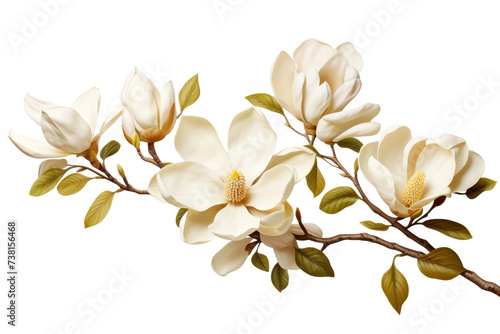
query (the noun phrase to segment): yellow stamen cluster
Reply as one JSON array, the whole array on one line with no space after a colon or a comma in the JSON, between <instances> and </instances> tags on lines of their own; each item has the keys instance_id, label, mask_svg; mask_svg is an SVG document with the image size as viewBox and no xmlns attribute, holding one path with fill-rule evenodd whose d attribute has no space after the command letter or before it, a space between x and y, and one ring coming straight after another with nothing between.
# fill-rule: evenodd
<instances>
[{"instance_id":1,"label":"yellow stamen cluster","mask_svg":"<svg viewBox=\"0 0 500 334\"><path fill-rule=\"evenodd\" d=\"M423 171L416 171L408 181L405 187L402 192L401 197L401 201L406 207L410 207L414 204L420 200L423 192L426 175Z\"/></svg>"},{"instance_id":2,"label":"yellow stamen cluster","mask_svg":"<svg viewBox=\"0 0 500 334\"><path fill-rule=\"evenodd\" d=\"M224 186L224 194L227 201L231 203L238 203L242 201L246 196L246 180L243 174L239 171L235 170L228 172L226 176L226 180Z\"/></svg>"}]
</instances>

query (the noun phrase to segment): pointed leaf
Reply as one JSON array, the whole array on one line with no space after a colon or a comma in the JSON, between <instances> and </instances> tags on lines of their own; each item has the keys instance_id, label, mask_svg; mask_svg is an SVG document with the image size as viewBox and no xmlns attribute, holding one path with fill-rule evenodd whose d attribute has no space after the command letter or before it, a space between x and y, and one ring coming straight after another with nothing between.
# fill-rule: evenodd
<instances>
[{"instance_id":1,"label":"pointed leaf","mask_svg":"<svg viewBox=\"0 0 500 334\"><path fill-rule=\"evenodd\" d=\"M409 293L409 288L408 283L406 279L402 273L396 268L395 264L395 260L396 256L393 261L392 266L384 274L381 282L382 288L387 298L395 310L400 314L402 306L408 297Z\"/></svg>"},{"instance_id":2,"label":"pointed leaf","mask_svg":"<svg viewBox=\"0 0 500 334\"><path fill-rule=\"evenodd\" d=\"M315 197L316 197L320 194L321 194L325 187L325 180L322 174L317 165L317 160L315 160L314 164L311 170L306 177L307 184L309 189L310 189L314 196Z\"/></svg>"},{"instance_id":3,"label":"pointed leaf","mask_svg":"<svg viewBox=\"0 0 500 334\"><path fill-rule=\"evenodd\" d=\"M450 280L461 274L466 270L463 266L461 261L457 254L451 249L443 247L444 248L438 248L430 252L426 255L417 259L417 263L420 270L426 277L443 280Z\"/></svg>"},{"instance_id":4,"label":"pointed leaf","mask_svg":"<svg viewBox=\"0 0 500 334\"><path fill-rule=\"evenodd\" d=\"M59 169L60 168L56 168L48 170L44 173L35 181L30 190L30 196L40 196L45 194L52 190L57 184L65 174L67 170Z\"/></svg>"},{"instance_id":5,"label":"pointed leaf","mask_svg":"<svg viewBox=\"0 0 500 334\"><path fill-rule=\"evenodd\" d=\"M262 93L258 94L255 94L247 96L246 98L253 106L258 107L264 108L273 112L275 112L279 114L284 115L284 114L283 110L281 106L274 97L268 94Z\"/></svg>"},{"instance_id":6,"label":"pointed leaf","mask_svg":"<svg viewBox=\"0 0 500 334\"><path fill-rule=\"evenodd\" d=\"M181 113L184 109L193 104L197 101L200 95L200 88L198 80L198 73L196 75L189 79L182 88L179 93L179 99Z\"/></svg>"},{"instance_id":7,"label":"pointed leaf","mask_svg":"<svg viewBox=\"0 0 500 334\"><path fill-rule=\"evenodd\" d=\"M188 209L182 208L180 208L176 216L176 225L179 227L181 221L184 215L187 213Z\"/></svg>"},{"instance_id":8,"label":"pointed leaf","mask_svg":"<svg viewBox=\"0 0 500 334\"><path fill-rule=\"evenodd\" d=\"M442 219L433 219L420 223L430 229L432 229L442 233L450 237L461 240L467 240L472 238L472 236L467 228L461 224L450 220Z\"/></svg>"},{"instance_id":9,"label":"pointed leaf","mask_svg":"<svg viewBox=\"0 0 500 334\"><path fill-rule=\"evenodd\" d=\"M280 292L281 292L288 286L289 282L289 276L288 271L287 269L283 269L279 264L280 263L276 263L271 273L271 280L276 289Z\"/></svg>"},{"instance_id":10,"label":"pointed leaf","mask_svg":"<svg viewBox=\"0 0 500 334\"><path fill-rule=\"evenodd\" d=\"M329 260L325 254L321 251L315 248L310 247L301 249L299 248L295 248L295 260L298 267L306 273L312 276L319 277L334 277L334 272L332 268Z\"/></svg>"},{"instance_id":11,"label":"pointed leaf","mask_svg":"<svg viewBox=\"0 0 500 334\"><path fill-rule=\"evenodd\" d=\"M320 205L320 209L325 212L329 214L334 214L339 212L345 208L352 205L356 203L360 198L357 194L354 189L346 186L342 186L333 189L326 193L322 199Z\"/></svg>"},{"instance_id":12,"label":"pointed leaf","mask_svg":"<svg viewBox=\"0 0 500 334\"><path fill-rule=\"evenodd\" d=\"M85 228L97 225L105 218L109 211L112 203L115 192L108 191L104 191L97 197L90 207L84 220Z\"/></svg>"},{"instance_id":13,"label":"pointed leaf","mask_svg":"<svg viewBox=\"0 0 500 334\"><path fill-rule=\"evenodd\" d=\"M337 142L337 145L341 147L342 148L347 148L359 153L363 145L363 143L357 139L355 138L347 138Z\"/></svg>"},{"instance_id":14,"label":"pointed leaf","mask_svg":"<svg viewBox=\"0 0 500 334\"><path fill-rule=\"evenodd\" d=\"M367 228L378 231L387 231L391 225L386 225L381 223L377 223L367 220L368 221L363 221L359 223L361 224Z\"/></svg>"},{"instance_id":15,"label":"pointed leaf","mask_svg":"<svg viewBox=\"0 0 500 334\"><path fill-rule=\"evenodd\" d=\"M121 145L117 141L113 140L109 142L101 149L100 154L100 156L103 161L109 157L114 155L115 154L120 150Z\"/></svg>"},{"instance_id":16,"label":"pointed leaf","mask_svg":"<svg viewBox=\"0 0 500 334\"><path fill-rule=\"evenodd\" d=\"M263 254L261 254L257 252L255 252L252 257L251 260L252 264L257 268L264 271L269 272L269 261L267 257Z\"/></svg>"},{"instance_id":17,"label":"pointed leaf","mask_svg":"<svg viewBox=\"0 0 500 334\"><path fill-rule=\"evenodd\" d=\"M71 174L62 180L60 184L58 185L57 189L60 194L64 196L72 195L77 193L82 190L88 181L92 180L92 178L86 176L81 174Z\"/></svg>"},{"instance_id":18,"label":"pointed leaf","mask_svg":"<svg viewBox=\"0 0 500 334\"><path fill-rule=\"evenodd\" d=\"M483 192L492 190L496 185L497 182L493 180L486 178L480 178L478 182L473 186L466 191L466 196L470 199L474 199L476 198L483 193Z\"/></svg>"}]
</instances>

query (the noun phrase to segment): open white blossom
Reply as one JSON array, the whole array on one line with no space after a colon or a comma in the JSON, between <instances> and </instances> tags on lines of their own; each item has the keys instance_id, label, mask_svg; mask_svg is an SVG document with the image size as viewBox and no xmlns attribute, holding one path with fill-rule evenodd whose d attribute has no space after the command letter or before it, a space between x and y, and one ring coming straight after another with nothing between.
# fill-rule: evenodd
<instances>
[{"instance_id":1,"label":"open white blossom","mask_svg":"<svg viewBox=\"0 0 500 334\"><path fill-rule=\"evenodd\" d=\"M373 104L366 104L352 110L343 110L347 105L358 93L361 87L359 72L363 65L361 56L350 43L341 44L335 50L329 45L313 39L309 39L302 43L295 51L292 59L286 52L282 51L277 58L273 66L271 79L274 92L278 102L295 117L304 124L304 127L309 134L314 135L324 142L337 142L345 138L374 135L380 130L380 123L370 122L380 112L380 106Z\"/></svg>"},{"instance_id":2,"label":"open white blossom","mask_svg":"<svg viewBox=\"0 0 500 334\"><path fill-rule=\"evenodd\" d=\"M463 192L475 184L483 174L485 166L482 157L469 149L464 139L450 134L445 134L432 138L413 138L409 129L404 126L392 126L383 133L379 142L375 142L364 145L359 155L359 166L367 180L374 185L382 199L390 208L393 213L400 217L407 217L414 212L442 196L450 196L454 192Z\"/></svg>"},{"instance_id":3,"label":"open white blossom","mask_svg":"<svg viewBox=\"0 0 500 334\"><path fill-rule=\"evenodd\" d=\"M121 108L114 110L106 119L98 132L95 131L100 105L100 89L92 88L77 98L71 107L58 106L53 103L36 99L27 93L24 102L25 110L30 117L34 121L41 127L46 141L34 139L15 133L12 129L9 133L9 137L16 147L29 156L35 158L50 158L61 157L75 154L86 156L91 148L96 153L100 136L118 119L121 113Z\"/></svg>"},{"instance_id":4,"label":"open white blossom","mask_svg":"<svg viewBox=\"0 0 500 334\"><path fill-rule=\"evenodd\" d=\"M187 243L202 243L213 239L214 235L231 240L240 240L260 229L271 235L284 233L291 224L292 210L286 202L296 182L302 178L310 171L315 159L315 154L304 148L290 148L273 155L276 144L276 135L261 112L252 108L238 114L231 123L228 138L228 152L224 149L213 126L204 118L189 116L182 117L175 139L175 145L178 152L186 161L166 166L152 178L148 191L156 198L182 208L188 208L185 221L181 225L181 235Z\"/></svg>"}]
</instances>

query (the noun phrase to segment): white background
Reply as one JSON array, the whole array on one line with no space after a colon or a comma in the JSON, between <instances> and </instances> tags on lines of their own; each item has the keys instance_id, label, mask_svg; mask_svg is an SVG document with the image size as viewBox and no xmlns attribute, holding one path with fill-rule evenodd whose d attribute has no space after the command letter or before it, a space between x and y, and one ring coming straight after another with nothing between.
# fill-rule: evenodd
<instances>
[{"instance_id":1,"label":"white background","mask_svg":"<svg viewBox=\"0 0 500 334\"><path fill-rule=\"evenodd\" d=\"M261 0L123 1L73 0L48 9L50 17L42 13L48 0L2 1L0 11L2 55L1 70L1 174L2 270L5 257L5 222L10 218L19 220L19 326L7 333L280 333L285 332L392 333L397 334L465 332L498 333L499 298L476 287L461 277L447 283L426 278L418 271L414 258L398 258L398 266L410 283L410 296L399 316L386 300L380 286L381 275L389 268L394 252L372 244L346 241L330 248L327 253L337 274L335 278L312 278L293 272L289 289L278 300L268 274L253 268L249 261L240 270L222 279L210 267L211 256L225 243L220 240L198 247L182 243L174 219L177 210L148 197L125 193L118 194L108 217L99 226L84 230L83 219L90 205L99 192L116 187L96 180L75 196L62 197L55 191L38 199L27 195L37 175L38 162L20 153L7 138L8 129L41 138L41 131L22 110L24 93L65 105L94 85L102 89L101 119L117 105L124 79L135 65L150 76L157 85L172 79L177 91L194 73L200 73L201 99L185 113L209 118L225 141L229 123L236 113L250 107L244 96L259 92L272 93L269 77L271 64L281 49L291 53L303 40L313 37L335 45L350 39L360 49L365 61L362 90L351 106L368 102L379 103L383 109L377 119L385 128L392 124L408 124L415 135L430 135L444 130L466 138L470 147L485 157L487 177L500 180L498 151L500 91L499 5L492 1L371 0L361 1L269 1ZM455 219L468 226L474 238L465 242L452 239L418 226L414 230L437 246L450 246L458 252L466 267L491 280L500 283L500 255L498 207L500 193L498 189L472 201L457 196L437 211L434 217ZM300 205L305 221L319 223L328 235L366 231L358 221L377 218L360 203L333 217L318 211L320 198L313 199L304 182L297 187L290 203ZM107 162L111 170L120 162L136 187L145 188L155 168L142 162L124 141L118 123L102 138L101 145L114 138L123 142L122 151ZM280 118L265 112L279 136L279 149L304 143L280 124ZM162 160L178 161L171 135L158 146ZM328 179L327 189L348 183L323 163L319 165ZM6 327L6 281L0 283L2 333ZM34 22L40 26L15 47L10 40L23 35L25 22ZM418 248L393 230L374 234ZM125 283L115 282L115 274L124 270L129 277ZM349 167L356 155L346 151L341 156ZM93 311L87 303L97 297L100 311ZM363 182L369 194L381 205L370 184ZM484 84L487 79L497 83L491 87Z\"/></svg>"}]
</instances>

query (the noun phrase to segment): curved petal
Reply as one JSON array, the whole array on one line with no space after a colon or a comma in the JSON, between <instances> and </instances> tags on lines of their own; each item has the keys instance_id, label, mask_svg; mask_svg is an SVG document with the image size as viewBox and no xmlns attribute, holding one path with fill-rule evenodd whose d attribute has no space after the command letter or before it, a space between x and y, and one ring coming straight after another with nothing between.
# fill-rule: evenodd
<instances>
[{"instance_id":1,"label":"curved petal","mask_svg":"<svg viewBox=\"0 0 500 334\"><path fill-rule=\"evenodd\" d=\"M295 63L291 58L286 52L282 51L278 56L275 61L272 67L271 80L273 90L276 98L279 104L284 108L293 114L296 114L293 108L292 91L292 84L294 79L295 73ZM293 115L296 117L298 115Z\"/></svg>"},{"instance_id":2,"label":"curved petal","mask_svg":"<svg viewBox=\"0 0 500 334\"><path fill-rule=\"evenodd\" d=\"M289 196L293 188L295 181L294 171L289 167L285 165L278 165L265 172L257 182L247 190L247 195L245 199L245 205L253 207L259 210L269 210L285 201Z\"/></svg>"},{"instance_id":3,"label":"curved petal","mask_svg":"<svg viewBox=\"0 0 500 334\"><path fill-rule=\"evenodd\" d=\"M388 169L373 157L370 157L368 163L368 167L370 170L372 181L372 183L376 189L383 201L392 209L391 205L393 204L396 197L394 182L393 177Z\"/></svg>"},{"instance_id":4,"label":"curved petal","mask_svg":"<svg viewBox=\"0 0 500 334\"><path fill-rule=\"evenodd\" d=\"M295 261L295 248L298 247L297 243L295 240L294 245L285 248L279 249L274 249L275 255L280 266L284 269L294 270L298 270L299 269Z\"/></svg>"},{"instance_id":5,"label":"curved petal","mask_svg":"<svg viewBox=\"0 0 500 334\"><path fill-rule=\"evenodd\" d=\"M54 158L66 156L72 154L72 153L59 150L60 149L55 148L46 142L38 140L33 139L16 133L10 129L9 138L16 147L25 154L31 157L36 158Z\"/></svg>"},{"instance_id":6,"label":"curved petal","mask_svg":"<svg viewBox=\"0 0 500 334\"><path fill-rule=\"evenodd\" d=\"M293 168L296 173L296 183L302 179L309 173L311 169L314 164L316 157L315 153L310 150L306 148L296 147L292 147L283 150L279 152L274 155L266 168L267 171L278 165L286 165Z\"/></svg>"},{"instance_id":7,"label":"curved petal","mask_svg":"<svg viewBox=\"0 0 500 334\"><path fill-rule=\"evenodd\" d=\"M165 166L158 174L161 184L172 198L183 206L199 211L205 211L215 205L227 203L224 194L224 184L220 178L212 171L199 163L186 161ZM165 201L169 199L162 196Z\"/></svg>"},{"instance_id":8,"label":"curved petal","mask_svg":"<svg viewBox=\"0 0 500 334\"><path fill-rule=\"evenodd\" d=\"M258 229L260 222L258 218L250 214L245 205L228 203L227 206L220 210L215 217L214 222L209 226L209 230L214 234L222 238L232 240L240 240L246 237L250 234Z\"/></svg>"},{"instance_id":9,"label":"curved petal","mask_svg":"<svg viewBox=\"0 0 500 334\"><path fill-rule=\"evenodd\" d=\"M168 193L162 183L161 178L158 171L152 178L148 187L148 193L155 198L160 201L164 203L168 203L173 205L179 208L185 208L187 207L178 202L174 200L172 196Z\"/></svg>"},{"instance_id":10,"label":"curved petal","mask_svg":"<svg viewBox=\"0 0 500 334\"><path fill-rule=\"evenodd\" d=\"M270 210L264 211L260 211L256 209L251 207L246 207L252 215L260 219L260 225L258 230L262 235L273 236L280 235L288 231L290 226L293 221L293 209L288 202L283 203Z\"/></svg>"},{"instance_id":11,"label":"curved petal","mask_svg":"<svg viewBox=\"0 0 500 334\"><path fill-rule=\"evenodd\" d=\"M313 66L318 70L322 69L321 68L334 52L333 48L329 45L325 43L319 41L315 39L308 39L301 44L294 52L293 57L300 71L304 71L309 68Z\"/></svg>"},{"instance_id":12,"label":"curved petal","mask_svg":"<svg viewBox=\"0 0 500 334\"><path fill-rule=\"evenodd\" d=\"M177 151L184 160L197 162L206 166L222 177L230 170L231 164L229 156L220 141L216 131L210 122L204 118L192 116L182 116L175 138L175 146Z\"/></svg>"},{"instance_id":13,"label":"curved petal","mask_svg":"<svg viewBox=\"0 0 500 334\"><path fill-rule=\"evenodd\" d=\"M261 235L261 240L265 245L274 249L279 249L283 248L288 247L294 243L295 239L295 238L292 233L288 232L285 233L277 236L273 236Z\"/></svg>"},{"instance_id":14,"label":"curved petal","mask_svg":"<svg viewBox=\"0 0 500 334\"><path fill-rule=\"evenodd\" d=\"M371 158L377 159L378 157L378 146L379 142L373 142L366 144L364 144L360 151L358 160L359 164L359 166L363 174L368 181L373 184L371 171L368 166L369 160Z\"/></svg>"},{"instance_id":15,"label":"curved petal","mask_svg":"<svg viewBox=\"0 0 500 334\"><path fill-rule=\"evenodd\" d=\"M305 101L304 110L303 112L306 119L307 123L317 125L321 117L327 109L330 104L332 100L332 94L330 86L326 82L317 87L313 90L310 95L307 92L307 98Z\"/></svg>"},{"instance_id":16,"label":"curved petal","mask_svg":"<svg viewBox=\"0 0 500 334\"><path fill-rule=\"evenodd\" d=\"M465 191L474 185L481 177L483 173L485 168L485 164L483 159L480 155L472 151L468 151L470 152L468 161L462 169L455 176L450 186L452 192L461 192Z\"/></svg>"},{"instance_id":17,"label":"curved petal","mask_svg":"<svg viewBox=\"0 0 500 334\"><path fill-rule=\"evenodd\" d=\"M345 82L344 78L347 67L349 63L346 57L342 54L333 54L322 67L319 72L320 78L322 83L326 81L330 86L333 93Z\"/></svg>"},{"instance_id":18,"label":"curved petal","mask_svg":"<svg viewBox=\"0 0 500 334\"><path fill-rule=\"evenodd\" d=\"M183 241L189 244L198 244L205 243L212 240L215 236L211 233L208 227L214 220L216 214L224 207L220 205L218 206L214 206L205 211L200 212L190 209L187 212L185 220L181 222L180 226L180 233Z\"/></svg>"},{"instance_id":19,"label":"curved petal","mask_svg":"<svg viewBox=\"0 0 500 334\"><path fill-rule=\"evenodd\" d=\"M342 54L348 59L350 67L351 66L352 66L357 69L358 73L362 70L363 66L363 62L362 58L360 54L349 41L345 43L341 44L337 47L335 51Z\"/></svg>"},{"instance_id":20,"label":"curved petal","mask_svg":"<svg viewBox=\"0 0 500 334\"><path fill-rule=\"evenodd\" d=\"M126 109L122 107L118 107L109 114L104 121L97 135L95 135L93 140L99 139L105 131L115 123L120 116L122 116L122 112ZM134 132L133 130L131 138L133 137ZM133 118L132 121L133 123Z\"/></svg>"},{"instance_id":21,"label":"curved petal","mask_svg":"<svg viewBox=\"0 0 500 334\"><path fill-rule=\"evenodd\" d=\"M274 152L277 140L277 136L262 113L253 108L251 108L236 115L231 124L228 137L228 151L232 164L232 169L241 170L245 176L247 184L251 185L256 178L262 173L269 162Z\"/></svg>"},{"instance_id":22,"label":"curved petal","mask_svg":"<svg viewBox=\"0 0 500 334\"><path fill-rule=\"evenodd\" d=\"M161 92L161 105L160 109L159 122L160 126L164 124L167 120L172 117L172 110L175 117L175 109L172 109L172 106L175 104L175 94L173 85L171 81L167 81L163 86Z\"/></svg>"},{"instance_id":23,"label":"curved petal","mask_svg":"<svg viewBox=\"0 0 500 334\"><path fill-rule=\"evenodd\" d=\"M380 130L380 123L374 122L364 123L355 125L350 128L337 137L333 138L333 142L338 142L344 139L349 138L357 137L370 136L377 134Z\"/></svg>"},{"instance_id":24,"label":"curved petal","mask_svg":"<svg viewBox=\"0 0 500 334\"><path fill-rule=\"evenodd\" d=\"M443 196L447 196L448 198L451 194L451 191L449 187L445 187L439 191L433 193L429 196L421 199L415 203L409 208L410 212L420 209L429 204L439 197Z\"/></svg>"},{"instance_id":25,"label":"curved petal","mask_svg":"<svg viewBox=\"0 0 500 334\"><path fill-rule=\"evenodd\" d=\"M292 113L300 122L305 122L303 103L306 93L305 85L306 77L304 73L300 72L295 75L292 86L292 97L294 112Z\"/></svg>"},{"instance_id":26,"label":"curved petal","mask_svg":"<svg viewBox=\"0 0 500 334\"><path fill-rule=\"evenodd\" d=\"M240 268L245 262L250 253L246 251L246 247L253 239L251 238L247 238L237 241L231 241L226 245L218 252L214 256L212 260L212 267L215 272L221 276L225 276L231 272L236 270Z\"/></svg>"},{"instance_id":27,"label":"curved petal","mask_svg":"<svg viewBox=\"0 0 500 334\"><path fill-rule=\"evenodd\" d=\"M405 178L408 179L415 173L415 167L418 157L426 145L427 139L421 137L417 137L411 139L407 144L404 149L403 154L403 173L406 173L407 177Z\"/></svg>"},{"instance_id":28,"label":"curved petal","mask_svg":"<svg viewBox=\"0 0 500 334\"><path fill-rule=\"evenodd\" d=\"M56 106L54 103L37 99L33 97L29 94L27 93L25 96L24 103L24 107L26 112L31 119L39 125L41 125L41 111L51 107Z\"/></svg>"},{"instance_id":29,"label":"curved petal","mask_svg":"<svg viewBox=\"0 0 500 334\"><path fill-rule=\"evenodd\" d=\"M39 167L38 175L39 177L47 171L51 169L62 169L66 167L67 165L67 160L65 159L50 159L42 162Z\"/></svg>"},{"instance_id":30,"label":"curved petal","mask_svg":"<svg viewBox=\"0 0 500 334\"><path fill-rule=\"evenodd\" d=\"M99 109L101 100L101 96L100 89L94 87L89 90L78 97L72 105L72 108L77 111L84 120L85 120L92 131L94 133L96 126Z\"/></svg>"},{"instance_id":31,"label":"curved petal","mask_svg":"<svg viewBox=\"0 0 500 334\"><path fill-rule=\"evenodd\" d=\"M63 107L52 107L42 112L41 126L44 134L44 136L49 144L61 150L74 153L80 153L86 150L90 147L93 137L93 133L88 124L80 115L78 112L71 108Z\"/></svg>"},{"instance_id":32,"label":"curved petal","mask_svg":"<svg viewBox=\"0 0 500 334\"><path fill-rule=\"evenodd\" d=\"M135 123L133 117L130 113L126 108L123 108L122 113L122 127L124 132L131 138L133 138L135 132Z\"/></svg>"},{"instance_id":33,"label":"curved petal","mask_svg":"<svg viewBox=\"0 0 500 334\"><path fill-rule=\"evenodd\" d=\"M360 78L356 78L346 82L336 90L333 94L332 102L326 114L328 114L340 111L344 109L346 105L354 99L358 93L361 88L362 84Z\"/></svg>"},{"instance_id":34,"label":"curved petal","mask_svg":"<svg viewBox=\"0 0 500 334\"><path fill-rule=\"evenodd\" d=\"M439 145L445 149L452 151L454 155L456 164L456 168L455 173L457 173L464 167L467 162L469 158L469 151L468 146L464 139L454 135L450 134L441 134L441 135L428 140L428 143L435 143Z\"/></svg>"},{"instance_id":35,"label":"curved petal","mask_svg":"<svg viewBox=\"0 0 500 334\"><path fill-rule=\"evenodd\" d=\"M308 223L304 223L306 224L303 224L305 228L308 233L318 237L322 237L323 233L321 228L315 224ZM295 235L304 235L304 233L301 227L297 224L293 224L290 228L290 232Z\"/></svg>"}]
</instances>

